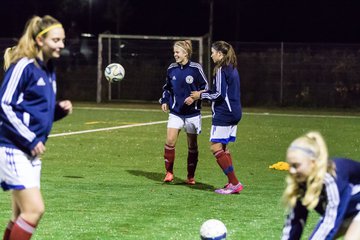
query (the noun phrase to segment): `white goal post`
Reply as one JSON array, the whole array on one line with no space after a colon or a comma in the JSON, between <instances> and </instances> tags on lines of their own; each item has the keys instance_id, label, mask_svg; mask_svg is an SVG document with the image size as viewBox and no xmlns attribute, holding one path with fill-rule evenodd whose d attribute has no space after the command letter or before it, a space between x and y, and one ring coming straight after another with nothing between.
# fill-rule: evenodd
<instances>
[{"instance_id":1,"label":"white goal post","mask_svg":"<svg viewBox=\"0 0 360 240\"><path fill-rule=\"evenodd\" d=\"M187 39L192 41L193 49L193 60L203 65L207 63L206 53L204 57L204 44L208 44L205 37L166 36L130 35L103 34L99 34L98 39L97 81L96 101L99 103L106 99L109 101L118 99L121 100L142 100L147 101L155 100L155 94L159 98L156 94L155 88L161 91L161 87L164 83L162 76L166 74L166 69L172 61L174 62L172 50L172 45L174 41ZM107 65L114 62L117 62L123 65L125 69L125 76L124 80L118 83L108 83L104 77L104 70Z\"/></svg>"}]
</instances>

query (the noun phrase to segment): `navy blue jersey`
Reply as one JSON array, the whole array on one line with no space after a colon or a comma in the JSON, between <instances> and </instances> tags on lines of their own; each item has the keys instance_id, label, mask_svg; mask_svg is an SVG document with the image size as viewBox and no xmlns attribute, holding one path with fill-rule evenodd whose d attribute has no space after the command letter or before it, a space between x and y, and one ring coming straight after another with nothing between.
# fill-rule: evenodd
<instances>
[{"instance_id":1,"label":"navy blue jersey","mask_svg":"<svg viewBox=\"0 0 360 240\"><path fill-rule=\"evenodd\" d=\"M225 126L236 125L240 120L242 116L242 111L240 99L240 77L237 69L230 65L228 66L224 66L218 69L216 75L213 80L212 89L202 93L201 95L201 99L207 99L212 101L212 114L213 112L212 124L216 126Z\"/></svg>"},{"instance_id":2,"label":"navy blue jersey","mask_svg":"<svg viewBox=\"0 0 360 240\"><path fill-rule=\"evenodd\" d=\"M56 106L56 81L54 72L51 63L46 66L39 60L35 61L34 59L22 58L16 64L12 64L5 74L4 80L0 89L0 99L1 103L0 112L0 146L4 146L19 149L29 154L39 141L45 143L52 127L53 121L57 119L58 114L61 108Z\"/></svg>"},{"instance_id":3,"label":"navy blue jersey","mask_svg":"<svg viewBox=\"0 0 360 240\"><path fill-rule=\"evenodd\" d=\"M344 218L353 216L359 212L357 205L360 206L360 162L358 162L346 159L333 159L336 167L336 175L335 177L327 173L325 177L323 189L320 195L319 202L315 210L317 212L322 216L309 239L333 239L342 223ZM289 239L293 240L300 238L308 216L308 211L298 199L295 207L291 211L287 217L283 231L282 240Z\"/></svg>"},{"instance_id":4,"label":"navy blue jersey","mask_svg":"<svg viewBox=\"0 0 360 240\"><path fill-rule=\"evenodd\" d=\"M193 62L189 61L186 65L181 65L177 63L173 63L168 67L167 72L166 84L164 85L163 90L162 98L160 100L161 104L167 103L169 107L170 113L182 117L191 117L196 116L200 114L201 104L200 100L196 101L189 106L184 103L185 99L190 96L191 91L207 90L208 86L206 77L200 64Z\"/></svg>"}]
</instances>

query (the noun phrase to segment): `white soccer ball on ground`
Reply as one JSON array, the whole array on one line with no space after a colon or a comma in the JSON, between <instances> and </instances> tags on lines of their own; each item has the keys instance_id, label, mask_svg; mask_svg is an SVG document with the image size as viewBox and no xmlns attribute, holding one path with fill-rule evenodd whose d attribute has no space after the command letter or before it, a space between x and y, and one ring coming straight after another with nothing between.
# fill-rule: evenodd
<instances>
[{"instance_id":1,"label":"white soccer ball on ground","mask_svg":"<svg viewBox=\"0 0 360 240\"><path fill-rule=\"evenodd\" d=\"M215 219L209 219L202 224L200 230L200 236L202 240L219 240L226 239L227 231L226 227L222 221Z\"/></svg>"},{"instance_id":2,"label":"white soccer ball on ground","mask_svg":"<svg viewBox=\"0 0 360 240\"><path fill-rule=\"evenodd\" d=\"M121 64L117 63L110 63L105 69L104 74L106 78L110 83L122 81L125 76L125 70L123 66Z\"/></svg>"}]
</instances>

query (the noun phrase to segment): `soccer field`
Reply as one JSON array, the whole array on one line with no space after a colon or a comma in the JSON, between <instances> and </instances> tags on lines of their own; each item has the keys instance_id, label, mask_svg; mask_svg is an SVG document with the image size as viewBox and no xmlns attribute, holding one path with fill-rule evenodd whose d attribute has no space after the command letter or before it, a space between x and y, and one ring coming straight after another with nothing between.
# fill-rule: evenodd
<instances>
[{"instance_id":1,"label":"soccer field","mask_svg":"<svg viewBox=\"0 0 360 240\"><path fill-rule=\"evenodd\" d=\"M176 157L174 169L175 181L170 184L163 184L164 171L163 150L166 134L167 114L161 112L159 105L89 104L74 103L74 113L67 118L54 124L53 131L46 145L47 151L42 158L42 191L46 206L46 211L33 238L37 240L53 239L64 240L110 239L199 240L199 228L206 219L215 218L220 220L228 227L228 240L271 239L280 239L284 216L284 210L280 203L281 195L285 185L285 172L269 169L269 165L284 160L286 148L293 139L310 130L317 130L322 133L328 144L330 156L341 156L360 160L360 145L359 136L360 114L331 111L268 109L244 109L243 118L238 126L237 141L229 145L234 161L234 167L239 179L244 185L244 190L239 195L218 195L213 191L225 184L226 178L217 164L209 149L209 134L211 123L210 109L205 108L203 112L203 126L202 133L199 137L199 160L196 176L197 185L191 186L185 185L187 148L185 134L181 131L176 150ZM2 192L0 198L0 229L5 229L10 215L10 196L8 192ZM313 223L318 217L314 212L308 220ZM302 238L307 239L311 230L307 228Z\"/></svg>"}]
</instances>

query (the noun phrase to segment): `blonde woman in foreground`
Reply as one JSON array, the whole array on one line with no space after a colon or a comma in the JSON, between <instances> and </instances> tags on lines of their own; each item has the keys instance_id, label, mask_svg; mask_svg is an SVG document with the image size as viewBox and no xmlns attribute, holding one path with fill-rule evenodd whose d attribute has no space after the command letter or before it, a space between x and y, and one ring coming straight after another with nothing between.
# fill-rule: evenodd
<instances>
[{"instance_id":1,"label":"blonde woman in foreground","mask_svg":"<svg viewBox=\"0 0 360 240\"><path fill-rule=\"evenodd\" d=\"M52 60L60 57L60 52L64 48L65 32L60 22L48 15L43 17L35 16L28 20L24 32L17 45L6 50L4 56L4 64L5 74L0 90L0 184L4 191L11 191L12 199L12 215L4 232L3 240L29 240L35 231L45 210L44 201L40 189L41 163L40 157L46 150L45 145L54 121L61 119L72 112L72 103L68 100L56 101L56 77L54 65Z\"/></svg>"},{"instance_id":2,"label":"blonde woman in foreground","mask_svg":"<svg viewBox=\"0 0 360 240\"><path fill-rule=\"evenodd\" d=\"M360 163L352 160L341 158L328 159L328 151L324 140L320 133L316 132L310 132L294 140L289 147L287 151L287 160L290 166L289 173L287 177L287 186L283 194L283 200L289 211L283 230L282 239L300 239L310 210L314 210L321 215L321 217L314 229L309 239L334 239L343 235L345 240L356 239L360 239Z\"/></svg>"}]
</instances>

